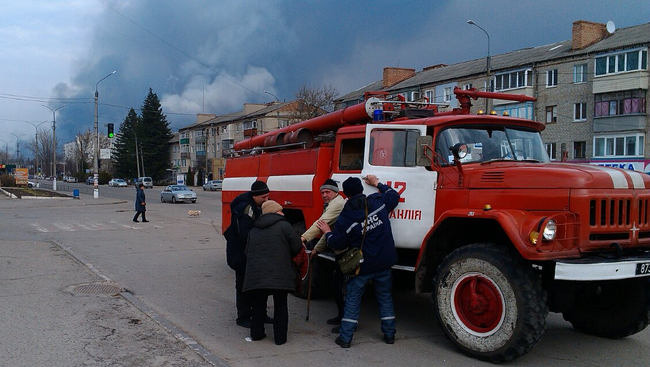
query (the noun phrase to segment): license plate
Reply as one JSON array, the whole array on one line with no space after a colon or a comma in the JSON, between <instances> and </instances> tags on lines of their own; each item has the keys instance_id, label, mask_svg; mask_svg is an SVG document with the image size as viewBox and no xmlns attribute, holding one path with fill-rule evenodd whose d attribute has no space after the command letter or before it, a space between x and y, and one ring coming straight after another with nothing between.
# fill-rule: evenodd
<instances>
[{"instance_id":1,"label":"license plate","mask_svg":"<svg viewBox=\"0 0 650 367\"><path fill-rule=\"evenodd\" d=\"M646 262L644 263L638 263L636 266L636 270L635 274L638 275L645 275L650 274L650 262Z\"/></svg>"}]
</instances>

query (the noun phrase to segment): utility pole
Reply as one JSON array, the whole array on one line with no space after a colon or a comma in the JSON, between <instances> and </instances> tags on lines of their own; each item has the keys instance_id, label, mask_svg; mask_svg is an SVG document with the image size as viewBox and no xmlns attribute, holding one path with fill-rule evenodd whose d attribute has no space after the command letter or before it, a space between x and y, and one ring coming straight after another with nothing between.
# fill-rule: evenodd
<instances>
[{"instance_id":1,"label":"utility pole","mask_svg":"<svg viewBox=\"0 0 650 367\"><path fill-rule=\"evenodd\" d=\"M491 73L490 42L490 36L488 32L484 29L471 20L468 20L467 23L475 26L482 30L486 34L487 38L487 62L486 73L487 77L486 90L491 92ZM486 108L485 114L490 114L491 110L490 103L492 98L485 98Z\"/></svg>"},{"instance_id":2,"label":"utility pole","mask_svg":"<svg viewBox=\"0 0 650 367\"><path fill-rule=\"evenodd\" d=\"M53 137L52 146L53 150L52 155L53 155L52 166L53 188L53 190L57 190L56 179L56 137L55 133L56 125L56 111L62 108L67 106L68 105L64 105L59 107L55 109L50 108L49 106L43 105L42 106L47 108L51 110L53 114L53 122L52 127Z\"/></svg>"},{"instance_id":3,"label":"utility pole","mask_svg":"<svg viewBox=\"0 0 650 367\"><path fill-rule=\"evenodd\" d=\"M99 187L98 189L99 181L98 163L99 157L99 144L98 121L98 84L105 79L116 73L114 70L113 72L100 79L96 84L94 99L95 114L94 115L94 129L96 141L95 142L95 147L94 168L94 178L93 182L94 192L94 197L96 200L99 196Z\"/></svg>"}]
</instances>

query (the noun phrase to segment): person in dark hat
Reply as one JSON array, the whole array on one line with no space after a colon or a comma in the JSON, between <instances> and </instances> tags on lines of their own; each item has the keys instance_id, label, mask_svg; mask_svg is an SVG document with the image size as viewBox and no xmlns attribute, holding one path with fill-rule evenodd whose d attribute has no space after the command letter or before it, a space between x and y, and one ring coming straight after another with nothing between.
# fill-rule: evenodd
<instances>
[{"instance_id":1,"label":"person in dark hat","mask_svg":"<svg viewBox=\"0 0 650 367\"><path fill-rule=\"evenodd\" d=\"M311 227L304 232L301 236L302 241L308 248L312 248L308 244L322 234L316 223L319 220L323 220L332 228L345 204L345 199L339 195L339 187L337 182L328 178L320 187L320 192L324 205L323 213L319 219L313 223ZM337 265L331 268L332 274L332 291L337 307L338 312L336 316L327 320L327 324L332 325L339 325L343 314L344 298L343 293L344 277ZM311 251L310 258L315 259L317 255L327 250L327 243L322 235ZM326 268L327 264L313 262L314 266L322 266ZM338 333L338 327L334 327L332 331Z\"/></svg>"},{"instance_id":2,"label":"person in dark hat","mask_svg":"<svg viewBox=\"0 0 650 367\"><path fill-rule=\"evenodd\" d=\"M226 249L227 263L236 273L235 280L237 313L236 324L243 327L250 328L251 324L252 310L252 300L250 295L242 292L245 277L246 265L246 260L245 249L249 232L253 227L254 220L262 215L261 205L268 200L270 191L266 183L258 180L253 183L249 192L242 193L233 200L230 205L231 213L231 220L230 225L224 233L227 244ZM273 319L266 317L266 323L272 323Z\"/></svg>"},{"instance_id":3,"label":"person in dark hat","mask_svg":"<svg viewBox=\"0 0 650 367\"><path fill-rule=\"evenodd\" d=\"M379 306L381 322L381 330L384 335L383 341L388 344L395 343L395 316L392 298L392 278L391 267L397 263L397 254L388 215L398 204L400 195L389 186L381 183L375 175L367 175L364 179L367 185L378 188L379 192L366 196L360 178L350 177L343 182L343 190L348 199L338 218L336 227L332 229L323 221L318 221L317 225L323 232L329 247L339 250L351 247L361 248L363 259L357 275L349 277L347 281L344 311L339 334L334 342L343 348L349 348L358 324L361 300L367 284L372 283Z\"/></svg>"},{"instance_id":4,"label":"person in dark hat","mask_svg":"<svg viewBox=\"0 0 650 367\"><path fill-rule=\"evenodd\" d=\"M140 183L136 189L135 209L136 213L133 219L134 222L138 222L138 218L141 214L142 218L142 222L148 222L145 215L146 211L146 196L144 190L144 184Z\"/></svg>"}]
</instances>

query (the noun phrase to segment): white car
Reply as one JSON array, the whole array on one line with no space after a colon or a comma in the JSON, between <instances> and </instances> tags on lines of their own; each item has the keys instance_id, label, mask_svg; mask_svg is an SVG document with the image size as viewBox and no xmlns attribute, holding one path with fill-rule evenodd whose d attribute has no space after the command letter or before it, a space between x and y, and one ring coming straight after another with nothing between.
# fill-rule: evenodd
<instances>
[{"instance_id":1,"label":"white car","mask_svg":"<svg viewBox=\"0 0 650 367\"><path fill-rule=\"evenodd\" d=\"M126 187L128 186L127 182L123 179L116 178L118 179L111 179L108 184L111 187Z\"/></svg>"},{"instance_id":2,"label":"white car","mask_svg":"<svg viewBox=\"0 0 650 367\"><path fill-rule=\"evenodd\" d=\"M210 191L214 191L221 190L222 188L222 180L210 180L212 181L207 181L203 186L203 191L210 190Z\"/></svg>"},{"instance_id":3,"label":"white car","mask_svg":"<svg viewBox=\"0 0 650 367\"><path fill-rule=\"evenodd\" d=\"M161 193L160 198L161 202L170 202L174 203L191 201L192 203L196 203L197 199L196 193L188 187L184 185L168 185Z\"/></svg>"}]
</instances>

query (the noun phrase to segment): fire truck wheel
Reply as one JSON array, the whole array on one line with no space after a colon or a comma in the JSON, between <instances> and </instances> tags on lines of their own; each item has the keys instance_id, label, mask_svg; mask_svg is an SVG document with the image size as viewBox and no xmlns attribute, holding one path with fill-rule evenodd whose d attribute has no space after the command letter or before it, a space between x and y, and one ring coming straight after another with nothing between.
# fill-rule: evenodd
<instances>
[{"instance_id":1,"label":"fire truck wheel","mask_svg":"<svg viewBox=\"0 0 650 367\"><path fill-rule=\"evenodd\" d=\"M574 328L588 334L603 337L616 339L635 334L645 329L650 321L650 278L642 278L612 281L594 282L580 282L577 287L574 305L571 309L563 312L564 319L570 322Z\"/></svg>"},{"instance_id":2,"label":"fire truck wheel","mask_svg":"<svg viewBox=\"0 0 650 367\"><path fill-rule=\"evenodd\" d=\"M434 280L434 290L432 297L436 313L447 338L468 355L495 363L509 361L525 354L535 346L545 330L548 311L546 303L546 294L542 287L541 280L529 264L523 261L516 252L508 248L491 244L474 244L457 249L444 259Z\"/></svg>"}]
</instances>

